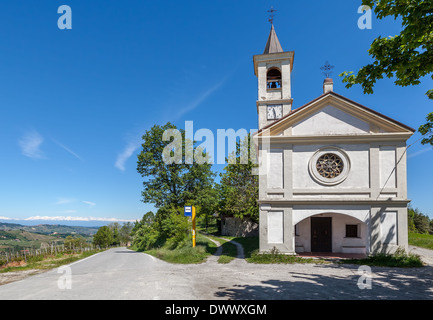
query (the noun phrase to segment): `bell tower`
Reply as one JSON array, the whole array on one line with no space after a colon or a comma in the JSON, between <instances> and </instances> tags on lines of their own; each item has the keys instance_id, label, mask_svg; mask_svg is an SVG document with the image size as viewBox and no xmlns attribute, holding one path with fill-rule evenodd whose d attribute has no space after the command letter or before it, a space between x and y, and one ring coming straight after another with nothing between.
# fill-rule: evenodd
<instances>
[{"instance_id":1,"label":"bell tower","mask_svg":"<svg viewBox=\"0 0 433 320\"><path fill-rule=\"evenodd\" d=\"M273 13L270 20L271 24L271 29L265 49L263 54L253 56L255 74L258 79L258 98L257 102L258 122L259 130L290 113L292 107L291 88L291 74L293 67L294 55L294 51L290 51L284 52L276 33L273 23ZM271 11L272 13L276 10Z\"/></svg>"}]
</instances>

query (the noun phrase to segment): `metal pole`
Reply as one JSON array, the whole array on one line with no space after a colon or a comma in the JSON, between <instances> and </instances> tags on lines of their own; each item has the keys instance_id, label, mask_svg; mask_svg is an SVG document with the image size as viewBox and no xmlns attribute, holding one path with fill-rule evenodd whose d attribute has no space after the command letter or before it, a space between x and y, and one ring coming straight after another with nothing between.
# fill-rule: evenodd
<instances>
[{"instance_id":1,"label":"metal pole","mask_svg":"<svg viewBox=\"0 0 433 320\"><path fill-rule=\"evenodd\" d=\"M196 213L195 206L192 206L192 244L194 248L196 245Z\"/></svg>"}]
</instances>

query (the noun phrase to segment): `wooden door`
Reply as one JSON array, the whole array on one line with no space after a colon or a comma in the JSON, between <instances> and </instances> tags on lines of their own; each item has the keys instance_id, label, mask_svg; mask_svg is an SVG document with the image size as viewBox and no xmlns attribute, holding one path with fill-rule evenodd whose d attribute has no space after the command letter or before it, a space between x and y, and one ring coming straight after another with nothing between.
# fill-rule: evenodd
<instances>
[{"instance_id":1,"label":"wooden door","mask_svg":"<svg viewBox=\"0 0 433 320\"><path fill-rule=\"evenodd\" d=\"M332 217L311 217L311 252L332 252Z\"/></svg>"}]
</instances>

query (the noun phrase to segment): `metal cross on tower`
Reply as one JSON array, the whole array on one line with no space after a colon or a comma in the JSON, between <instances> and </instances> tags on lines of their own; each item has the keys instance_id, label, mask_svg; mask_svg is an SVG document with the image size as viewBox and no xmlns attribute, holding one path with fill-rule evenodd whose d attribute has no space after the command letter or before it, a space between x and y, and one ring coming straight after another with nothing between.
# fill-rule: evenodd
<instances>
[{"instance_id":1,"label":"metal cross on tower","mask_svg":"<svg viewBox=\"0 0 433 320\"><path fill-rule=\"evenodd\" d=\"M324 67L323 65L320 69L324 72L323 73L327 79L328 78L329 78L332 73L333 73L332 68L333 70L334 66L330 65L328 61L326 61Z\"/></svg>"},{"instance_id":2,"label":"metal cross on tower","mask_svg":"<svg viewBox=\"0 0 433 320\"><path fill-rule=\"evenodd\" d=\"M270 17L268 20L272 25L274 20L275 15L274 13L278 11L274 9L272 5L270 10L267 11L271 14L269 15Z\"/></svg>"}]
</instances>

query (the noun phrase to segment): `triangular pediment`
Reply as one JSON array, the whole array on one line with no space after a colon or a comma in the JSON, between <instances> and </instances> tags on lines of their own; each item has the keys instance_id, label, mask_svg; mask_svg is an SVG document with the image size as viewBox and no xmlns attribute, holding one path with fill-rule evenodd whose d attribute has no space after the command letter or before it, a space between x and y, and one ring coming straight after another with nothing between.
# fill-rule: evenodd
<instances>
[{"instance_id":1,"label":"triangular pediment","mask_svg":"<svg viewBox=\"0 0 433 320\"><path fill-rule=\"evenodd\" d=\"M358 118L330 104L323 107L295 123L291 125L292 135L318 135L329 134L333 135L338 134L366 134L370 133L370 125L369 123Z\"/></svg>"},{"instance_id":2,"label":"triangular pediment","mask_svg":"<svg viewBox=\"0 0 433 320\"><path fill-rule=\"evenodd\" d=\"M333 92L330 92L323 95L309 103L299 108L294 110L284 117L259 131L259 136L266 130L266 135L275 136L333 136L368 135L402 133L412 134L415 130L399 122L350 100Z\"/></svg>"}]
</instances>

